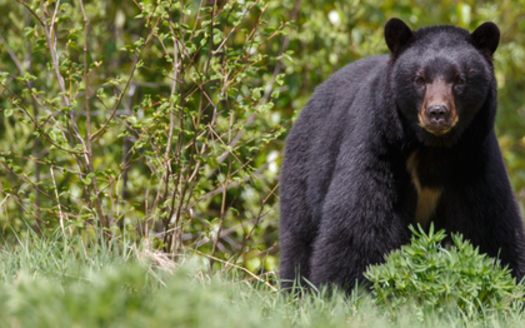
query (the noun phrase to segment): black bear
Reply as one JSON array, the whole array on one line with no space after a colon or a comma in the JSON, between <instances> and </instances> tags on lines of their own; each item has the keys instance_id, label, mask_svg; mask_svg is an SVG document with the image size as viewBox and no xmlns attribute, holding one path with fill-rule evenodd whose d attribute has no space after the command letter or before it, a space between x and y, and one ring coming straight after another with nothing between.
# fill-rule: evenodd
<instances>
[{"instance_id":1,"label":"black bear","mask_svg":"<svg viewBox=\"0 0 525 328\"><path fill-rule=\"evenodd\" d=\"M281 217L280 226L282 287L289 287L298 274L317 286L330 283L346 288L352 287L369 265L384 262L384 255L408 242L411 234L407 226L418 223L427 228L431 221L437 229L461 233L482 251L493 257L499 256L503 264L509 266L514 276L520 279L525 272L525 243L522 219L512 191L494 130L494 123L497 107L497 89L492 56L498 45L500 33L496 25L487 21L472 32L453 26L432 26L413 31L402 21L393 17L385 26L385 41L392 54L362 59L343 68L318 87L296 122L287 139L281 174Z\"/></svg>"}]
</instances>

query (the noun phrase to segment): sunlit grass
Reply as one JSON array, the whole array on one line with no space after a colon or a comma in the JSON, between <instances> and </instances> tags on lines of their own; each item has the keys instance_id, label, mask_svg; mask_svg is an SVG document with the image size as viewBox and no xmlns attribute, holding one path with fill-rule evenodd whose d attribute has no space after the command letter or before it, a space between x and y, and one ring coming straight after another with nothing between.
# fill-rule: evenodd
<instances>
[{"instance_id":1,"label":"sunlit grass","mask_svg":"<svg viewBox=\"0 0 525 328\"><path fill-rule=\"evenodd\" d=\"M6 327L271 327L466 327L521 326L524 322L518 308L503 318L496 314L484 317L465 319L460 312L452 308L443 313L436 309L435 313L422 312L417 306L406 305L391 313L387 308L376 305L371 294L362 291L347 297L337 292L303 296L292 296L275 291L267 285L256 279L246 279L244 274L236 269L210 274L205 258L189 254L175 262L162 254L121 242L101 246L97 244L85 245L78 237L65 241L61 238L34 238L24 239L16 246L5 246L0 252L0 326Z\"/></svg>"}]
</instances>

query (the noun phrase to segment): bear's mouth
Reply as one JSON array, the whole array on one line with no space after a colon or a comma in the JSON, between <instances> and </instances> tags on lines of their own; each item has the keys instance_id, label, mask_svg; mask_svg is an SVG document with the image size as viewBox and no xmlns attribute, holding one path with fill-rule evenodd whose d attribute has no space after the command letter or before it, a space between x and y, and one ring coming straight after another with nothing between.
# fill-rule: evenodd
<instances>
[{"instance_id":1,"label":"bear's mouth","mask_svg":"<svg viewBox=\"0 0 525 328\"><path fill-rule=\"evenodd\" d=\"M454 108L450 109L447 107L454 107L438 104L439 105L434 104L429 106L425 106L420 110L418 114L419 126L435 136L441 136L446 134L453 129L459 120L457 113Z\"/></svg>"},{"instance_id":2,"label":"bear's mouth","mask_svg":"<svg viewBox=\"0 0 525 328\"><path fill-rule=\"evenodd\" d=\"M419 120L419 126L428 132L436 136L441 136L446 134L452 130L460 119L457 115L452 115L447 119L437 120L430 118L426 115L425 115L420 112L418 116Z\"/></svg>"}]
</instances>

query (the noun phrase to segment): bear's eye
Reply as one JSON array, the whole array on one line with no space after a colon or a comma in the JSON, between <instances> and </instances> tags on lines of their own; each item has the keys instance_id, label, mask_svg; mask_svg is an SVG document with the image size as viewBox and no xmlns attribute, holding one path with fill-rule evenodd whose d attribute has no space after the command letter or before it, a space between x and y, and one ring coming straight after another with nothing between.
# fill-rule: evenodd
<instances>
[{"instance_id":1,"label":"bear's eye","mask_svg":"<svg viewBox=\"0 0 525 328\"><path fill-rule=\"evenodd\" d=\"M417 83L415 84L421 85L425 85L426 83L425 79L421 76L418 76L415 81Z\"/></svg>"},{"instance_id":2,"label":"bear's eye","mask_svg":"<svg viewBox=\"0 0 525 328\"><path fill-rule=\"evenodd\" d=\"M465 83L466 82L465 79L461 78L463 77L457 76L455 79L455 84L457 85L461 85Z\"/></svg>"}]
</instances>

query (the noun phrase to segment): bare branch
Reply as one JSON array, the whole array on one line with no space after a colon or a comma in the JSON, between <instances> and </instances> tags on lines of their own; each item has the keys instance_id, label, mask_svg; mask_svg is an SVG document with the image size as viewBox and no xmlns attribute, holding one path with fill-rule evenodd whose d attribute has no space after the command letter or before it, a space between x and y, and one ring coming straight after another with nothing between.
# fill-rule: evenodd
<instances>
[{"instance_id":1,"label":"bare branch","mask_svg":"<svg viewBox=\"0 0 525 328\"><path fill-rule=\"evenodd\" d=\"M18 2L24 6L39 22L42 26L46 26L45 25L38 15L23 1L25 0L17 0L17 2Z\"/></svg>"}]
</instances>

